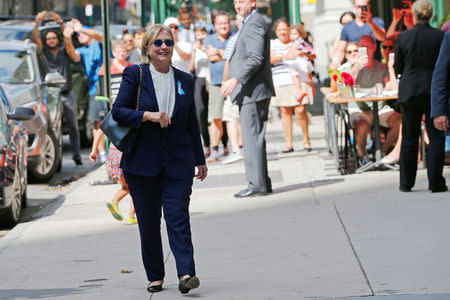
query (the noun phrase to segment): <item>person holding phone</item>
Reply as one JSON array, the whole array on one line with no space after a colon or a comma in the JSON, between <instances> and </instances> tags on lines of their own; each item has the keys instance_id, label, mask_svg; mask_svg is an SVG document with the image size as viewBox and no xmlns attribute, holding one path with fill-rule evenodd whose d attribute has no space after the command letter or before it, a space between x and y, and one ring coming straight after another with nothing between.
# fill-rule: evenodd
<instances>
[{"instance_id":1,"label":"person holding phone","mask_svg":"<svg viewBox=\"0 0 450 300\"><path fill-rule=\"evenodd\" d=\"M44 44L41 40L39 32L39 28L40 22L46 19L52 20L61 26L61 32L65 31L64 23L59 15L55 12L41 11L43 12L38 13L35 20L35 26L32 35L33 42L42 50L51 68L56 70L65 77L66 82L60 93L60 99L63 104L63 115L69 131L70 141L72 149L73 160L77 166L82 165L80 150L80 140L78 124L78 118L77 97L72 91L72 76L70 66L71 58L67 50L66 46L62 45L57 32L53 30L46 31L44 37Z\"/></svg>"},{"instance_id":2,"label":"person holding phone","mask_svg":"<svg viewBox=\"0 0 450 300\"><path fill-rule=\"evenodd\" d=\"M371 89L378 84L383 85L389 81L389 74L387 66L374 59L374 54L377 46L371 35L365 35L360 38L358 53L358 58L350 73L356 79L356 83L363 89ZM356 129L356 142L362 165L367 164L370 160L366 152L367 137L371 130L373 119L373 103L369 102L350 102L348 107L350 115L350 122ZM379 104L379 114L380 125L389 129L385 142L382 146L381 152L386 152L390 147L394 145L398 138L399 129L401 121L401 116L388 105L384 101Z\"/></svg>"},{"instance_id":3,"label":"person holding phone","mask_svg":"<svg viewBox=\"0 0 450 300\"><path fill-rule=\"evenodd\" d=\"M340 42L338 44L338 49L336 54L336 58L332 61L330 68L336 69L343 61L345 54L345 48L348 42L358 42L361 36L366 35L370 35L374 39L381 42L385 39L386 32L384 28L385 25L383 20L377 17L373 17L370 4L370 0L354 0L354 10L356 17L354 20L346 24L342 30ZM381 59L381 54L376 53L375 59Z\"/></svg>"}]
</instances>

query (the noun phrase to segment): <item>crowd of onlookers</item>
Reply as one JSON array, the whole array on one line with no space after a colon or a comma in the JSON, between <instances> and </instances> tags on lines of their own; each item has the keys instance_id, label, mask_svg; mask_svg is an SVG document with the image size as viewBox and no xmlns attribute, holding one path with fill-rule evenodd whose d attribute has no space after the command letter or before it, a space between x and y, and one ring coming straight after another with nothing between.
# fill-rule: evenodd
<instances>
[{"instance_id":1,"label":"crowd of onlookers","mask_svg":"<svg viewBox=\"0 0 450 300\"><path fill-rule=\"evenodd\" d=\"M422 159L418 153L421 122L426 125L424 142L428 144L427 161L430 190L435 191L447 190L442 174L445 133L436 129L430 114L432 103L431 96L431 81L444 35L443 31L432 28L429 23L433 13L433 5L429 0L401 1L393 10L393 21L386 32L384 21L372 15L369 0L354 0L354 12L344 12L339 21L343 25L340 35L333 44L329 53L331 71L350 74L355 81L353 91L360 94L367 93L379 94L383 90L398 91L398 101L380 102L378 114L380 123L387 131L383 139L382 152L387 155L380 162L387 164L400 164L400 190L409 192L414 185L417 163ZM348 109L350 117L350 124L355 130L355 139L361 165L368 164L373 158L367 154L367 141L372 132L373 114L373 102L349 102ZM341 83L339 77L335 77L342 90L348 87Z\"/></svg>"},{"instance_id":2,"label":"crowd of onlookers","mask_svg":"<svg viewBox=\"0 0 450 300\"><path fill-rule=\"evenodd\" d=\"M174 67L193 75L195 82L194 94L198 120L208 162L231 163L243 159L243 146L238 106L222 94L221 86L228 78L229 61L239 37L239 29L243 20L237 16L234 21L226 11L213 11L211 17L212 27L208 27L204 21L195 19L182 6L177 17L168 17L163 24L170 28L175 40L172 62ZM398 40L404 31L422 25L427 26L434 10L429 0L403 1L393 9L393 20L386 32L383 20L372 15L370 0L354 0L354 11L344 12L339 21L343 28L329 50L330 68L350 74L355 81L354 91L358 92L371 89L380 85L386 90L401 90L401 75L404 70L406 54L399 52ZM274 39L270 41L270 60L276 96L272 97L270 105L279 109L286 144L283 153L293 152L292 121L294 116L301 128L303 135L303 151L311 151L312 147L308 129L310 121L307 105L313 104L315 92L313 83L314 61L316 57L310 35L306 31L303 24L290 25L286 18L281 18L273 22ZM53 14L54 20L60 24L64 39L62 47L57 40L57 33L50 31L45 34L45 43L40 42L38 32L33 37L43 50L51 65L58 68L62 74L68 78L68 83L61 93L65 108L65 117L69 120L76 120L76 99L70 91L70 75L69 60L82 63L86 71L89 88L89 120L94 122L93 134L98 157L101 162L106 161L106 153L102 135L99 125L106 112L105 102L94 100L99 93L99 79L104 73L102 54L103 35L74 19L64 24L58 14ZM399 104L392 101L379 104L379 123L388 130L383 137L382 150L386 155L381 162L391 164L401 161L402 125L405 121ZM124 31L121 41L113 41L110 74L119 76L128 65L141 63L141 45L145 30L139 29L133 32ZM373 124L372 103L353 102L349 104L350 123L355 129L355 139L362 166L372 160L367 151L367 142ZM74 162L80 164L77 122L72 122L70 128ZM49 14L42 12L36 18L36 25ZM82 46L77 48L71 43L74 34ZM112 84L120 85L120 81Z\"/></svg>"}]
</instances>

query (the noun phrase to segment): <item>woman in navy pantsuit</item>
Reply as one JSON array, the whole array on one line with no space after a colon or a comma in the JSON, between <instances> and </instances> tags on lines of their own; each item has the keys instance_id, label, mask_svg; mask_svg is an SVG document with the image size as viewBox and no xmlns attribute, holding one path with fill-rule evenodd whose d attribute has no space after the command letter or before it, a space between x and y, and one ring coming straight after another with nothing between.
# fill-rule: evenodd
<instances>
[{"instance_id":1,"label":"woman in navy pantsuit","mask_svg":"<svg viewBox=\"0 0 450 300\"><path fill-rule=\"evenodd\" d=\"M195 275L195 268L189 218L189 204L194 176L202 181L206 178L207 173L195 108L193 93L194 87L191 75L170 66L174 45L174 38L169 28L158 24L153 26L145 33L141 48L143 65L128 66L124 71L120 90L112 109L113 119L120 123L138 129L138 135L132 151L122 155L121 166L135 206L140 232L142 256L149 283L147 290L152 293L161 291L165 273L160 231L161 206L164 212L170 246L176 261L180 292L184 294L199 286L199 280ZM139 86L141 81L138 110L136 109ZM199 171L195 175L196 165Z\"/></svg>"}]
</instances>

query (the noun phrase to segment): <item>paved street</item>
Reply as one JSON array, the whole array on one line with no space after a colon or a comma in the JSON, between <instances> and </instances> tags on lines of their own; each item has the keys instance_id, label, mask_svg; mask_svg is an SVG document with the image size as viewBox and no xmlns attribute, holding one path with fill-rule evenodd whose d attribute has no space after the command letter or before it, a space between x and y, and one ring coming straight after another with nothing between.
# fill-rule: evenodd
<instances>
[{"instance_id":1,"label":"paved street","mask_svg":"<svg viewBox=\"0 0 450 300\"><path fill-rule=\"evenodd\" d=\"M215 300L230 299L354 299L361 297L376 300L411 300L450 299L450 237L448 233L450 226L450 193L431 194L427 190L426 171L419 171L416 187L412 193L398 193L398 171L377 171L356 175L339 176L333 167L333 161L325 149L323 117L313 117L311 131L313 152L307 153L299 151L284 155L276 155L285 146L280 121L270 124L267 133L270 175L273 183L274 193L265 197L245 199L234 199L233 194L246 186L243 162L230 165L209 164L209 177L204 183L195 183L191 203L191 219L198 275L202 286L183 297L178 292L174 259L168 247L164 222L162 227L166 259L166 275L163 292L151 296L145 289L147 283L141 261L137 226L114 221L104 203L112 197L117 185L90 186L89 181L106 177L104 167L96 169L72 184L55 200L38 212L41 217L19 225L0 240L0 299L180 299L184 297ZM300 128L296 125L293 132L297 138L294 149L301 150ZM129 202L128 198L120 203L120 209L127 215ZM450 169L447 165L444 172L446 179L450 183Z\"/></svg>"}]
</instances>

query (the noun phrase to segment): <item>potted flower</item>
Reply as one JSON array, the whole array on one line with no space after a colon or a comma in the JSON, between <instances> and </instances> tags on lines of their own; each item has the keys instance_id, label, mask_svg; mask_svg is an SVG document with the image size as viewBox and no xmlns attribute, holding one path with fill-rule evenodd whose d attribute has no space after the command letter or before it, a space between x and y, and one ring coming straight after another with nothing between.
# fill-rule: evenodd
<instances>
[{"instance_id":1,"label":"potted flower","mask_svg":"<svg viewBox=\"0 0 450 300\"><path fill-rule=\"evenodd\" d=\"M340 75L340 81L338 82L341 82L340 89L341 95L344 97L349 98L354 97L353 86L355 85L355 81L353 77L349 73L345 72L342 72Z\"/></svg>"}]
</instances>

